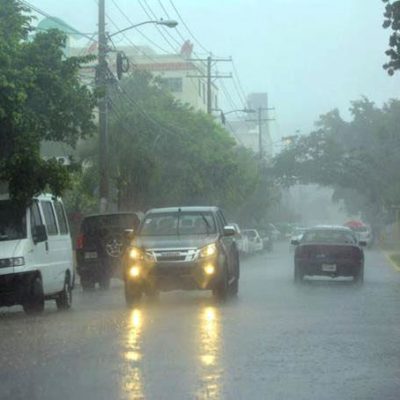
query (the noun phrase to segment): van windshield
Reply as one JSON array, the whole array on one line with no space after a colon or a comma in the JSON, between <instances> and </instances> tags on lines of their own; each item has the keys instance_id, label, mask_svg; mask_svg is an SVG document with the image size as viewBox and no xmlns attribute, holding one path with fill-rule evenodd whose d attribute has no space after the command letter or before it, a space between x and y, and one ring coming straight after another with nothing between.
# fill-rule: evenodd
<instances>
[{"instance_id":1,"label":"van windshield","mask_svg":"<svg viewBox=\"0 0 400 400\"><path fill-rule=\"evenodd\" d=\"M21 239L26 238L26 220L25 209L21 209L16 207L10 200L4 200L0 202L0 241L13 240Z\"/></svg>"}]
</instances>

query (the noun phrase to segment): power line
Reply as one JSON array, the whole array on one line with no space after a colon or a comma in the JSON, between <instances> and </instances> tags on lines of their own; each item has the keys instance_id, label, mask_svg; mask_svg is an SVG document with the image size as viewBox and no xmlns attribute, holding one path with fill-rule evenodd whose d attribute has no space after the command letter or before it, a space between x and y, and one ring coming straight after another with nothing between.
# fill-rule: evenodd
<instances>
[{"instance_id":1,"label":"power line","mask_svg":"<svg viewBox=\"0 0 400 400\"><path fill-rule=\"evenodd\" d=\"M164 31L178 47L179 49L182 45L183 44L179 42L165 26L161 26L160 30ZM147 0L137 0L139 1L143 1L143 2L147 7L150 13L153 17L154 19L158 19L158 18L151 7L148 3Z\"/></svg>"},{"instance_id":2,"label":"power line","mask_svg":"<svg viewBox=\"0 0 400 400\"><path fill-rule=\"evenodd\" d=\"M158 44L141 31L138 27L134 28L138 33L150 43L163 52L168 54L170 52L169 51L165 49ZM129 24L134 25L133 21L128 17L128 16L121 8L115 0L112 0L112 1L114 5L117 9L125 18ZM128 36L124 35L126 39L126 37Z\"/></svg>"},{"instance_id":3,"label":"power line","mask_svg":"<svg viewBox=\"0 0 400 400\"><path fill-rule=\"evenodd\" d=\"M194 40L206 53L210 53L210 51L205 48L200 42L197 38L192 32L188 26L185 22L178 10L174 4L172 0L169 0L170 3L173 8L178 16L183 25Z\"/></svg>"},{"instance_id":4,"label":"power line","mask_svg":"<svg viewBox=\"0 0 400 400\"><path fill-rule=\"evenodd\" d=\"M234 60L232 58L232 64L234 75L234 77L236 77L240 91L244 99L246 100L246 95L238 73Z\"/></svg>"},{"instance_id":5,"label":"power line","mask_svg":"<svg viewBox=\"0 0 400 400\"><path fill-rule=\"evenodd\" d=\"M20 3L35 12L41 15L58 23L59 21L57 17L52 16L46 12L35 6L25 0L16 0ZM73 33L78 34L89 39L90 40L96 42L89 34L78 31L74 29L75 32L70 32Z\"/></svg>"},{"instance_id":6,"label":"power line","mask_svg":"<svg viewBox=\"0 0 400 400\"><path fill-rule=\"evenodd\" d=\"M148 5L147 2L145 3L150 10L149 12L146 7L143 4L141 0L136 0L138 1L138 3L143 10L147 16L148 18L153 19L157 19L157 18L151 9ZM156 24L156 29L158 30L160 34L164 39L166 43L170 46L173 51L173 52L177 52L175 47L169 40L164 33L162 29L160 29Z\"/></svg>"}]
</instances>

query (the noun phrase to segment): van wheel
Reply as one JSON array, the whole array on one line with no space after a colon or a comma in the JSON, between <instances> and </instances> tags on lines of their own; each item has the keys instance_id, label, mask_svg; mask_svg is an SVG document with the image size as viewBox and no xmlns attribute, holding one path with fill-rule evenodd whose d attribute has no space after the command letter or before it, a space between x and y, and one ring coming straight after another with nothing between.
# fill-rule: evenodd
<instances>
[{"instance_id":1,"label":"van wheel","mask_svg":"<svg viewBox=\"0 0 400 400\"><path fill-rule=\"evenodd\" d=\"M29 292L26 300L23 304L23 308L26 314L38 314L44 312L44 297L42 281L40 277L36 276L30 283Z\"/></svg>"},{"instance_id":2,"label":"van wheel","mask_svg":"<svg viewBox=\"0 0 400 400\"><path fill-rule=\"evenodd\" d=\"M63 290L61 291L56 299L56 304L58 309L61 310L66 310L71 308L72 304L72 288L70 282L69 275L67 275L64 285Z\"/></svg>"}]
</instances>

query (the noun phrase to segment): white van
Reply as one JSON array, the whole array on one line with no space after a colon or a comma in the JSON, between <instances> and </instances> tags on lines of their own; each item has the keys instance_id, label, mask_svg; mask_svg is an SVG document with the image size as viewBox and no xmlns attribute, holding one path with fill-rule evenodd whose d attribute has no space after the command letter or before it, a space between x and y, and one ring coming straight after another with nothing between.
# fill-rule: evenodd
<instances>
[{"instance_id":1,"label":"white van","mask_svg":"<svg viewBox=\"0 0 400 400\"><path fill-rule=\"evenodd\" d=\"M74 284L73 251L69 228L63 204L60 199L48 194L44 194L33 199L30 206L22 210L17 208L7 195L0 195L0 307L5 306L22 305L26 313L36 313L44 311L44 300L55 300L57 305L58 309L70 309L72 300L72 291Z\"/></svg>"}]
</instances>

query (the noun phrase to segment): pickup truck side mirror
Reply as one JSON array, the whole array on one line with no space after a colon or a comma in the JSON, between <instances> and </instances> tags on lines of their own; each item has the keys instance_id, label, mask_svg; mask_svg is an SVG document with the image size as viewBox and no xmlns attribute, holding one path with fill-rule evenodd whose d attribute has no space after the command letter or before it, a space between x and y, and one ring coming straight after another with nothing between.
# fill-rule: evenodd
<instances>
[{"instance_id":1,"label":"pickup truck side mirror","mask_svg":"<svg viewBox=\"0 0 400 400\"><path fill-rule=\"evenodd\" d=\"M361 241L363 240L359 241L359 245L362 247L366 247L367 246L367 242L365 241Z\"/></svg>"},{"instance_id":2,"label":"pickup truck side mirror","mask_svg":"<svg viewBox=\"0 0 400 400\"><path fill-rule=\"evenodd\" d=\"M233 226L229 225L228 225L223 228L223 235L228 237L230 236L234 236L236 234L236 230Z\"/></svg>"},{"instance_id":3,"label":"pickup truck side mirror","mask_svg":"<svg viewBox=\"0 0 400 400\"><path fill-rule=\"evenodd\" d=\"M34 244L42 242L47 241L48 238L46 229L45 225L37 225L32 228L32 237Z\"/></svg>"},{"instance_id":4,"label":"pickup truck side mirror","mask_svg":"<svg viewBox=\"0 0 400 400\"><path fill-rule=\"evenodd\" d=\"M300 240L291 240L291 244L295 246L298 246L300 242L298 241Z\"/></svg>"}]
</instances>

